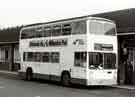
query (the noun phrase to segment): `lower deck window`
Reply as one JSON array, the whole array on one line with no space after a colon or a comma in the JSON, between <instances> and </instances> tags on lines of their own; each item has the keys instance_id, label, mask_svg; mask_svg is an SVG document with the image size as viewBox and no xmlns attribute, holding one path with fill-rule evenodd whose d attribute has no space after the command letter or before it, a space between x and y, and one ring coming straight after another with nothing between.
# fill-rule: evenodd
<instances>
[{"instance_id":1,"label":"lower deck window","mask_svg":"<svg viewBox=\"0 0 135 97\"><path fill-rule=\"evenodd\" d=\"M50 62L50 57L49 59L50 56L48 52L44 52L42 56L42 61L45 62Z\"/></svg>"},{"instance_id":2,"label":"lower deck window","mask_svg":"<svg viewBox=\"0 0 135 97\"><path fill-rule=\"evenodd\" d=\"M57 52L52 52L51 55L51 62L54 63L59 63L59 53Z\"/></svg>"},{"instance_id":3,"label":"lower deck window","mask_svg":"<svg viewBox=\"0 0 135 97\"><path fill-rule=\"evenodd\" d=\"M85 52L75 52L74 61L75 59L74 64L75 66L82 67L86 67L87 57L87 53Z\"/></svg>"},{"instance_id":4,"label":"lower deck window","mask_svg":"<svg viewBox=\"0 0 135 97\"><path fill-rule=\"evenodd\" d=\"M24 52L23 56L23 60L25 61L32 62L47 62L50 63L48 62L53 63L59 63L59 55L60 57L59 52Z\"/></svg>"}]
</instances>

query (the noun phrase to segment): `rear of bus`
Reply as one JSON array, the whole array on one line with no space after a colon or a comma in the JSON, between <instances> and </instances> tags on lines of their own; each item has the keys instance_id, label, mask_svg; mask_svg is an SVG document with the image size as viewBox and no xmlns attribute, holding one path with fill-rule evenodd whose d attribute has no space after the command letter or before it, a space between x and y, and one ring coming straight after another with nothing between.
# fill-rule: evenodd
<instances>
[{"instance_id":1,"label":"rear of bus","mask_svg":"<svg viewBox=\"0 0 135 97\"><path fill-rule=\"evenodd\" d=\"M88 34L88 38L87 36L88 44L88 63L88 70L87 77L88 79L87 84L90 85L113 85L117 84L117 40L116 31L116 27L115 23L109 20L100 18L92 18L87 22L89 22L88 29L89 27Z\"/></svg>"}]
</instances>

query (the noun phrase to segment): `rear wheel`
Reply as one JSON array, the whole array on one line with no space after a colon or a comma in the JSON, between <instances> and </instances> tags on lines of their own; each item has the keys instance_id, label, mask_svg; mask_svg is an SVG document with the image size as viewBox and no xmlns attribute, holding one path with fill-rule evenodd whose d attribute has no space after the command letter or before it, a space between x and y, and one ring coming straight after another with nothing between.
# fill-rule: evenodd
<instances>
[{"instance_id":1,"label":"rear wheel","mask_svg":"<svg viewBox=\"0 0 135 97\"><path fill-rule=\"evenodd\" d=\"M30 79L31 81L33 77L32 70L32 69L28 69L26 73L26 80L30 81Z\"/></svg>"},{"instance_id":2,"label":"rear wheel","mask_svg":"<svg viewBox=\"0 0 135 97\"><path fill-rule=\"evenodd\" d=\"M63 73L62 75L62 79L61 79L63 87L64 86L69 86L70 84L70 75L67 73Z\"/></svg>"}]
</instances>

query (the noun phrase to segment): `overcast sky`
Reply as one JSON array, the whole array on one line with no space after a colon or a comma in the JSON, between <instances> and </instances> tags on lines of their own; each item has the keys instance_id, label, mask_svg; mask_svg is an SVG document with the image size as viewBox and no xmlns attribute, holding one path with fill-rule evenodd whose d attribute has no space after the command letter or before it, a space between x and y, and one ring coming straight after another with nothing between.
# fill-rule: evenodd
<instances>
[{"instance_id":1,"label":"overcast sky","mask_svg":"<svg viewBox=\"0 0 135 97\"><path fill-rule=\"evenodd\" d=\"M51 21L65 18L69 18L79 16L89 15L97 13L101 13L106 12L118 10L130 8L135 8L135 0L0 0L0 28L10 27L20 25L30 24L35 23Z\"/></svg>"}]
</instances>

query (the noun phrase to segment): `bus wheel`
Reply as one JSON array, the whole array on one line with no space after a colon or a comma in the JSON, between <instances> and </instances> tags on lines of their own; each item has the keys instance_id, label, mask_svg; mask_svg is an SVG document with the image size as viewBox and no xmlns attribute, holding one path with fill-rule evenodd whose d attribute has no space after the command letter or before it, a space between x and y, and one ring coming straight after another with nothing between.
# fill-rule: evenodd
<instances>
[{"instance_id":1,"label":"bus wheel","mask_svg":"<svg viewBox=\"0 0 135 97\"><path fill-rule=\"evenodd\" d=\"M28 68L26 74L26 80L30 81L30 79L31 81L33 77L32 70L31 68Z\"/></svg>"},{"instance_id":2,"label":"bus wheel","mask_svg":"<svg viewBox=\"0 0 135 97\"><path fill-rule=\"evenodd\" d=\"M66 72L62 74L62 77L61 81L63 86L69 86L70 84L70 75Z\"/></svg>"}]
</instances>

